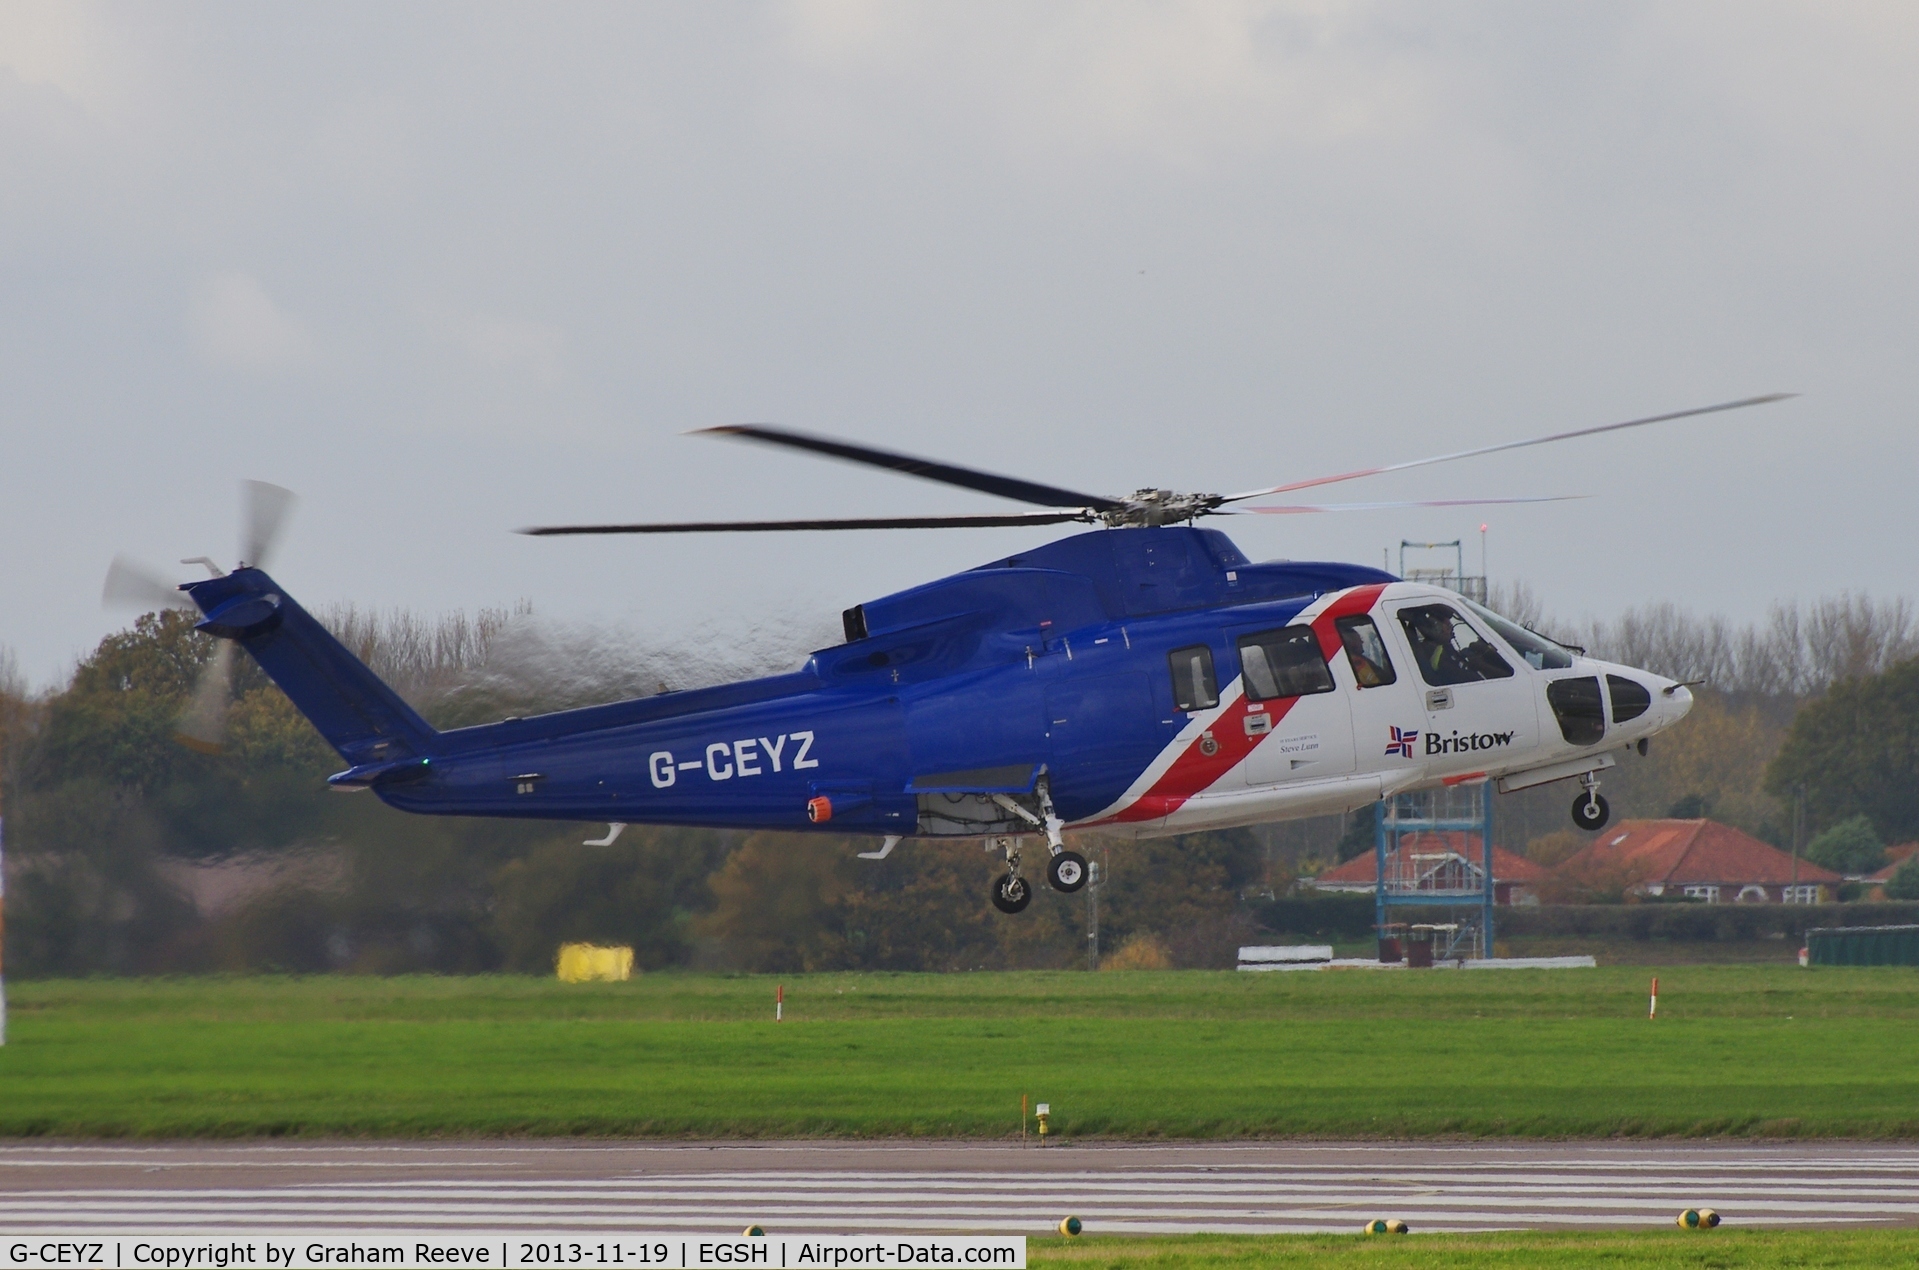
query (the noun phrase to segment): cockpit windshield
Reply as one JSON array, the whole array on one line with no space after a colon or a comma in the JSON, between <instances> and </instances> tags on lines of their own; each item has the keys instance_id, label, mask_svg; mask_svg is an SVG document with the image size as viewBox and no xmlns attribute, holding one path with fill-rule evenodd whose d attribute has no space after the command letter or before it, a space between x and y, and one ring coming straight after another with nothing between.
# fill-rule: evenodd
<instances>
[{"instance_id":1,"label":"cockpit windshield","mask_svg":"<svg viewBox=\"0 0 1919 1270\"><path fill-rule=\"evenodd\" d=\"M1530 665L1537 670L1570 668L1573 663L1572 654L1561 645L1497 614L1484 606L1466 599L1465 604L1515 650Z\"/></svg>"}]
</instances>

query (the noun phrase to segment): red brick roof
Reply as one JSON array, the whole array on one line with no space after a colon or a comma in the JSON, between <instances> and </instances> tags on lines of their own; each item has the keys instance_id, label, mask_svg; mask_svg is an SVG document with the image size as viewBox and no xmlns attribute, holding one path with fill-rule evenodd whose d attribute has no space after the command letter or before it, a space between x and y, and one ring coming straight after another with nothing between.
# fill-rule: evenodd
<instances>
[{"instance_id":1,"label":"red brick roof","mask_svg":"<svg viewBox=\"0 0 1919 1270\"><path fill-rule=\"evenodd\" d=\"M1731 827L1708 820L1628 820L1601 833L1598 838L1559 867L1570 870L1625 866L1641 884L1676 886L1707 884L1726 885L1787 885L1793 880L1792 856ZM1842 876L1802 859L1797 864L1800 884L1837 884Z\"/></svg>"},{"instance_id":2,"label":"red brick roof","mask_svg":"<svg viewBox=\"0 0 1919 1270\"><path fill-rule=\"evenodd\" d=\"M1865 877L1865 882L1880 884L1890 880L1891 876L1913 855L1919 852L1919 843L1908 843L1886 847L1888 862L1884 867Z\"/></svg>"},{"instance_id":3,"label":"red brick roof","mask_svg":"<svg viewBox=\"0 0 1919 1270\"><path fill-rule=\"evenodd\" d=\"M1436 831L1403 835L1400 840L1402 849L1414 851L1452 850L1477 868L1483 857L1483 844L1472 834L1461 831ZM1547 871L1533 861L1495 845L1493 849L1494 883L1536 883L1546 879ZM1377 879L1377 864L1374 852L1368 851L1322 873L1315 879L1316 883L1374 883Z\"/></svg>"}]
</instances>

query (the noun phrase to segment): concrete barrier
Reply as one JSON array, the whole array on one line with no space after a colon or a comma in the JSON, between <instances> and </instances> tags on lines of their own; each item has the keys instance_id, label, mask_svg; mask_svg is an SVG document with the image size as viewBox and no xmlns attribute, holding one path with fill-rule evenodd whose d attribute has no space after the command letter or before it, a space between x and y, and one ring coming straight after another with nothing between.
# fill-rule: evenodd
<instances>
[{"instance_id":1,"label":"concrete barrier","mask_svg":"<svg viewBox=\"0 0 1919 1270\"><path fill-rule=\"evenodd\" d=\"M1295 946L1243 946L1238 951L1238 969L1250 971L1268 971L1318 969L1333 959L1333 948L1329 945L1299 945Z\"/></svg>"}]
</instances>

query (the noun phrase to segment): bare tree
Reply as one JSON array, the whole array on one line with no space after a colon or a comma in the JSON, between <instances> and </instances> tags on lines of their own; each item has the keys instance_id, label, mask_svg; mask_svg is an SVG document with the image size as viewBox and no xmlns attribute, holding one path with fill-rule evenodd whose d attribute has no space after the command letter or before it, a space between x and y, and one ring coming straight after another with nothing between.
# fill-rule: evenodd
<instances>
[{"instance_id":1,"label":"bare tree","mask_svg":"<svg viewBox=\"0 0 1919 1270\"><path fill-rule=\"evenodd\" d=\"M1552 638L1552 619L1546 614L1543 602L1534 588L1524 580L1491 584L1488 594L1488 607L1527 628Z\"/></svg>"},{"instance_id":2,"label":"bare tree","mask_svg":"<svg viewBox=\"0 0 1919 1270\"><path fill-rule=\"evenodd\" d=\"M1614 621L1595 620L1588 625L1584 643L1595 655L1682 679L1705 679L1719 686L1737 676L1736 637L1725 619L1717 616L1699 618L1666 601L1630 609Z\"/></svg>"},{"instance_id":3,"label":"bare tree","mask_svg":"<svg viewBox=\"0 0 1919 1270\"><path fill-rule=\"evenodd\" d=\"M1903 598L1877 603L1868 596L1847 594L1814 602L1806 616L1804 642L1810 654L1807 679L1800 691L1819 693L1839 681L1877 674L1895 664L1919 656L1919 634L1914 631L1911 603Z\"/></svg>"},{"instance_id":4,"label":"bare tree","mask_svg":"<svg viewBox=\"0 0 1919 1270\"><path fill-rule=\"evenodd\" d=\"M470 616L463 610L428 618L405 609L363 609L351 603L335 605L320 614L320 621L355 655L405 696L444 696L484 666L495 639L515 620L532 614L531 603L523 600L516 605L482 608Z\"/></svg>"},{"instance_id":5,"label":"bare tree","mask_svg":"<svg viewBox=\"0 0 1919 1270\"><path fill-rule=\"evenodd\" d=\"M1738 627L1720 615L1697 615L1668 602L1637 606L1613 620L1595 619L1569 629L1595 655L1685 680L1703 679L1715 689L1733 695L1794 700L1819 695L1840 681L1877 673L1919 655L1919 635L1911 603L1903 598L1883 602L1866 595L1843 594L1805 602L1775 602L1766 619ZM1540 623L1552 628L1554 620L1541 616Z\"/></svg>"},{"instance_id":6,"label":"bare tree","mask_svg":"<svg viewBox=\"0 0 1919 1270\"><path fill-rule=\"evenodd\" d=\"M344 645L440 727L485 722L505 714L533 714L710 685L794 668L806 649L835 643L836 633L829 626L777 621L745 632L686 630L670 645L625 631L585 622L557 622L536 618L529 602L426 617L405 609L372 610L345 603L323 611L319 619Z\"/></svg>"}]
</instances>

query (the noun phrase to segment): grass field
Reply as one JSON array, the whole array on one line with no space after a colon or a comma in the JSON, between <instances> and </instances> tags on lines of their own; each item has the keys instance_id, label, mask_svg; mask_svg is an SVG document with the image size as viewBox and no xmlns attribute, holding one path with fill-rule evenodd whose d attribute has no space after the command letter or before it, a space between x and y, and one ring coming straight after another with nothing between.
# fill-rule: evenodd
<instances>
[{"instance_id":1,"label":"grass field","mask_svg":"<svg viewBox=\"0 0 1919 1270\"><path fill-rule=\"evenodd\" d=\"M1516 1232L1481 1235L1445 1235L1369 1238L1350 1236L1252 1236L1112 1237L1074 1242L1038 1239L1029 1244L1029 1265L1039 1270L1249 1270L1254 1267L1330 1267L1342 1270L1477 1270L1488 1267L1671 1267L1675 1268L1860 1267L1910 1266L1919 1260L1919 1230L1779 1231L1722 1230L1710 1232Z\"/></svg>"},{"instance_id":2,"label":"grass field","mask_svg":"<svg viewBox=\"0 0 1919 1270\"><path fill-rule=\"evenodd\" d=\"M1647 974L1635 969L1506 972L829 975L786 978L787 1022L773 1023L773 978L657 975L622 984L568 986L531 978L288 978L56 981L13 984L11 1041L0 1053L0 1135L144 1136L331 1135L1016 1136L1020 1095L1049 1100L1065 1135L1164 1137L1514 1135L1818 1135L1919 1138L1919 974L1911 970L1698 966L1661 970L1661 1018L1645 1019Z\"/></svg>"}]
</instances>

